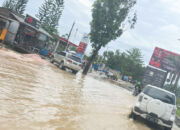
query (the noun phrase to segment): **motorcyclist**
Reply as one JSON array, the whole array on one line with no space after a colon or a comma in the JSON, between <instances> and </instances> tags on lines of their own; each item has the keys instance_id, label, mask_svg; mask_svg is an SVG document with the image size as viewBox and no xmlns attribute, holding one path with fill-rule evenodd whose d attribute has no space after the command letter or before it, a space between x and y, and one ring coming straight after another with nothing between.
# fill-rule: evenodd
<instances>
[{"instance_id":1,"label":"motorcyclist","mask_svg":"<svg viewBox=\"0 0 180 130\"><path fill-rule=\"evenodd\" d=\"M137 82L135 86L134 95L137 96L141 91L141 82Z\"/></svg>"}]
</instances>

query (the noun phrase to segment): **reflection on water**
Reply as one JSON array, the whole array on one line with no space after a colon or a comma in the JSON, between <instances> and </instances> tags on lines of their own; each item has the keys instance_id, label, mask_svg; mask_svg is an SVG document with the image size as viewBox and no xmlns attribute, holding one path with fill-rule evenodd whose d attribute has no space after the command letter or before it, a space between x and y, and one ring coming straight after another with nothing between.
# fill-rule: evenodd
<instances>
[{"instance_id":1,"label":"reflection on water","mask_svg":"<svg viewBox=\"0 0 180 130\"><path fill-rule=\"evenodd\" d=\"M39 64L25 60L20 55L10 52L10 55L0 52L0 129L7 130L17 129L20 130L28 129L39 130L77 130L148 130L151 129L141 123L132 121L133 120L128 119L128 114L135 99L131 95L128 91L111 84L105 81L99 80L92 75L84 76L79 73L76 76L68 72L62 71L55 67L47 64Z\"/></svg>"}]
</instances>

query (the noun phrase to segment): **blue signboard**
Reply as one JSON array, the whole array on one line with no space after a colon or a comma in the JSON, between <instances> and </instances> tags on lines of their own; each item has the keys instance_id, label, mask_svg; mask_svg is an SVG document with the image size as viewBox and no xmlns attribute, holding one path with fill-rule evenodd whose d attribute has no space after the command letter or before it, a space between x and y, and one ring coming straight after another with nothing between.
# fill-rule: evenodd
<instances>
[{"instance_id":1,"label":"blue signboard","mask_svg":"<svg viewBox=\"0 0 180 130\"><path fill-rule=\"evenodd\" d=\"M83 58L83 54L79 53L77 53L76 56L82 59Z\"/></svg>"}]
</instances>

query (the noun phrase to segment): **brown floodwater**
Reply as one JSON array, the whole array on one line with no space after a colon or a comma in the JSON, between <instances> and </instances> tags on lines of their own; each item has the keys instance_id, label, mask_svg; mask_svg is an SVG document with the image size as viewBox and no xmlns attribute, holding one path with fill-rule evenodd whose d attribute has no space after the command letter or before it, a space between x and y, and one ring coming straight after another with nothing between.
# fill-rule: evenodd
<instances>
[{"instance_id":1,"label":"brown floodwater","mask_svg":"<svg viewBox=\"0 0 180 130\"><path fill-rule=\"evenodd\" d=\"M101 79L94 74L90 74L87 76L82 76L81 73L74 75L67 71L63 71L52 65L40 59L34 55L27 56L18 54L11 51L4 50L0 50L0 129L5 130L144 130L157 129L157 127L151 128L142 121L134 121L128 118L128 115L135 100L131 93L126 90ZM173 130L179 130L176 126Z\"/></svg>"}]
</instances>

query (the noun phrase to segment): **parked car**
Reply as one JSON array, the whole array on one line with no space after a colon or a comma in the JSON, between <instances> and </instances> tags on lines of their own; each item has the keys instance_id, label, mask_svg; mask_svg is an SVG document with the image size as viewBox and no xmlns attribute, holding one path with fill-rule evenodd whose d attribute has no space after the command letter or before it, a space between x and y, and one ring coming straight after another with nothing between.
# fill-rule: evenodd
<instances>
[{"instance_id":1,"label":"parked car","mask_svg":"<svg viewBox=\"0 0 180 130\"><path fill-rule=\"evenodd\" d=\"M122 78L123 81L128 81L129 78L127 78L129 77L124 75Z\"/></svg>"},{"instance_id":2,"label":"parked car","mask_svg":"<svg viewBox=\"0 0 180 130\"><path fill-rule=\"evenodd\" d=\"M133 108L130 116L134 119L138 116L164 127L165 130L171 130L173 126L174 120L175 122L176 112L176 96L172 93L161 88L155 87L156 86L147 85L142 92L141 92L135 105Z\"/></svg>"},{"instance_id":3,"label":"parked car","mask_svg":"<svg viewBox=\"0 0 180 130\"><path fill-rule=\"evenodd\" d=\"M107 77L113 80L117 80L116 81L118 80L117 76L112 73L113 72L108 72Z\"/></svg>"},{"instance_id":4,"label":"parked car","mask_svg":"<svg viewBox=\"0 0 180 130\"><path fill-rule=\"evenodd\" d=\"M76 74L80 69L81 71L82 66L81 59L78 57L70 53L66 52L62 51L64 52L58 52L53 55L51 59L51 62L54 63L56 62L59 66L61 69L65 69L66 68L71 69L74 74Z\"/></svg>"}]
</instances>

